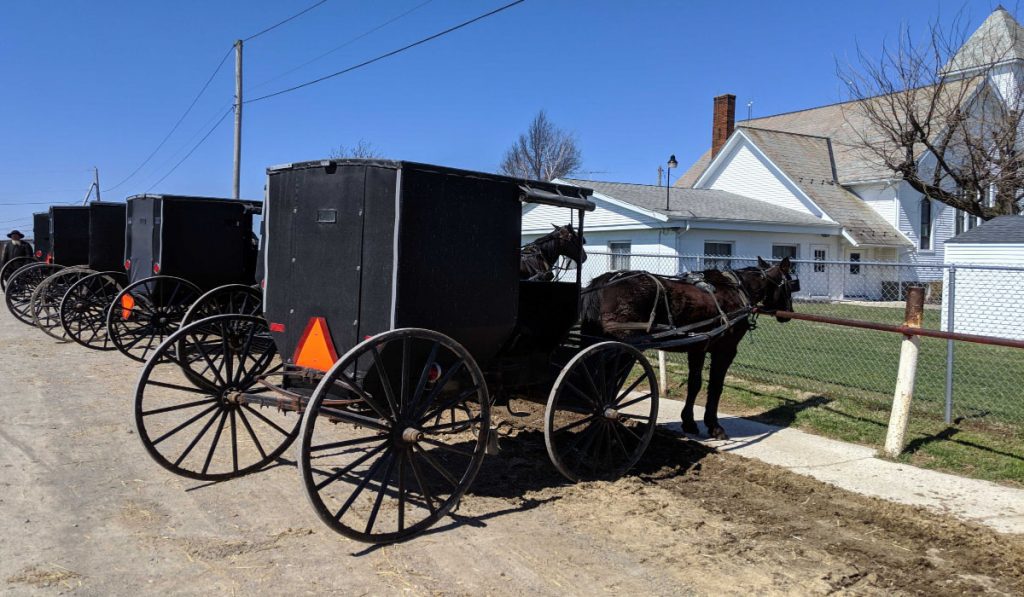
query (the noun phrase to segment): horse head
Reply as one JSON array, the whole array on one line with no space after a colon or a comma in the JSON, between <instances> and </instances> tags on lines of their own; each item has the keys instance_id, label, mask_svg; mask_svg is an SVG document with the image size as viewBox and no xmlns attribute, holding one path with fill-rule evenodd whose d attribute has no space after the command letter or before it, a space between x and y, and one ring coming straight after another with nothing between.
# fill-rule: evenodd
<instances>
[{"instance_id":1,"label":"horse head","mask_svg":"<svg viewBox=\"0 0 1024 597\"><path fill-rule=\"evenodd\" d=\"M792 311L792 293L799 291L799 280L792 276L792 265L788 256L775 265L771 265L760 257L757 257L757 266L767 284L762 304L767 309L773 311ZM790 318L780 317L776 314L776 319L782 323L789 322Z\"/></svg>"},{"instance_id":2,"label":"horse head","mask_svg":"<svg viewBox=\"0 0 1024 597\"><path fill-rule=\"evenodd\" d=\"M562 226L553 225L554 231L546 236L555 238L557 242L556 248L558 256L565 256L573 260L578 264L582 264L587 260L587 255L583 247L586 242L584 237L578 234L574 229L572 223Z\"/></svg>"}]
</instances>

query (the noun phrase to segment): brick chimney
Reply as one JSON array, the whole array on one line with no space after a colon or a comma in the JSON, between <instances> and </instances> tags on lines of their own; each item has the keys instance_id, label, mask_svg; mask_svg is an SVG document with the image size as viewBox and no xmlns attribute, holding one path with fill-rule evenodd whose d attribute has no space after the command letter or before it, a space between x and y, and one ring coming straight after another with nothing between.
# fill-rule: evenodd
<instances>
[{"instance_id":1,"label":"brick chimney","mask_svg":"<svg viewBox=\"0 0 1024 597\"><path fill-rule=\"evenodd\" d=\"M735 110L736 96L731 94L724 94L714 98L713 124L712 139L712 150L711 157L713 158L717 155L733 132L735 127Z\"/></svg>"}]
</instances>

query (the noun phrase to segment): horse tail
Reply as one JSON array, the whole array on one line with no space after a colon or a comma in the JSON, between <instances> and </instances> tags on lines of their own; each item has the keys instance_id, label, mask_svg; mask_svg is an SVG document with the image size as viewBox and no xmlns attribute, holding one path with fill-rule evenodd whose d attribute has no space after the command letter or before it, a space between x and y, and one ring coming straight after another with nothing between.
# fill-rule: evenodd
<instances>
[{"instance_id":1,"label":"horse tail","mask_svg":"<svg viewBox=\"0 0 1024 597\"><path fill-rule=\"evenodd\" d=\"M581 332L587 335L601 335L603 331L601 323L601 295L603 291L602 285L609 274L604 274L594 278L581 294L581 311L580 316L581 328Z\"/></svg>"}]
</instances>

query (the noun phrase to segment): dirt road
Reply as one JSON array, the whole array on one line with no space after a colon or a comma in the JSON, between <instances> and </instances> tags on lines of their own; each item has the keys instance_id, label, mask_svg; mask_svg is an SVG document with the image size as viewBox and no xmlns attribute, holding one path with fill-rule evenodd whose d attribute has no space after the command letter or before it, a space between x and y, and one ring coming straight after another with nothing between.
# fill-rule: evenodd
<instances>
[{"instance_id":1,"label":"dirt road","mask_svg":"<svg viewBox=\"0 0 1024 597\"><path fill-rule=\"evenodd\" d=\"M308 506L291 460L245 478L218 484L204 484L172 476L151 461L132 431L130 398L138 367L117 353L92 352L73 344L59 344L1 312L0 319L0 586L9 594L79 593L84 595L233 593L290 594L632 594L953 593L982 591L1024 594L1024 538L1006 536L923 511L852 494L768 465L718 453L668 435L658 435L636 473L613 483L566 485L547 462L540 433L525 426L515 438L503 439L503 454L487 459L473 490L454 517L427 535L401 545L373 548L346 540L323 527Z\"/></svg>"}]
</instances>

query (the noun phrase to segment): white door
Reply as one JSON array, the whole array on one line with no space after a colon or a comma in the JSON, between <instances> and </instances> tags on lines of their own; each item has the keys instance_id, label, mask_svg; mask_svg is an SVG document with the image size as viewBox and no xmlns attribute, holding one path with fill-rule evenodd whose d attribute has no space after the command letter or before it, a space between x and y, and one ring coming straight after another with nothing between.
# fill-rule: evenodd
<instances>
[{"instance_id":1,"label":"white door","mask_svg":"<svg viewBox=\"0 0 1024 597\"><path fill-rule=\"evenodd\" d=\"M848 248L846 251L846 259L848 263L844 265L843 269L844 273L844 285L843 292L844 298L868 298L868 281L865 274L867 273L861 262L867 261L867 254L866 250L857 248Z\"/></svg>"},{"instance_id":2,"label":"white door","mask_svg":"<svg viewBox=\"0 0 1024 597\"><path fill-rule=\"evenodd\" d=\"M812 297L829 297L829 274L836 266L818 262L829 261L829 250L828 245L818 244L811 244L810 249L810 256L813 263L800 272L801 294L806 294Z\"/></svg>"}]
</instances>

